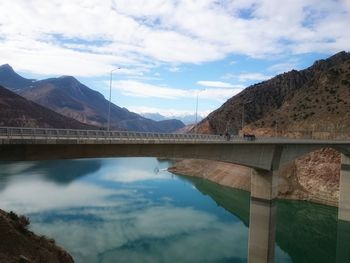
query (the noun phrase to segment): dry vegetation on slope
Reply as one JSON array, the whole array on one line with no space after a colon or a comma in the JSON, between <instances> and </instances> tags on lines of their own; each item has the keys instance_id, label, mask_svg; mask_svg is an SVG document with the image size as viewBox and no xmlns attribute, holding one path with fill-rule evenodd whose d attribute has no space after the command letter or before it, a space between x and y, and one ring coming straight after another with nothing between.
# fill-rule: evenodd
<instances>
[{"instance_id":1,"label":"dry vegetation on slope","mask_svg":"<svg viewBox=\"0 0 350 263\"><path fill-rule=\"evenodd\" d=\"M198 127L198 132L218 134L228 131L234 133L241 129L243 104L245 109L245 125L243 131L261 136L274 136L320 138L350 138L350 53L341 52L327 59L315 62L312 66L304 70L298 71L294 70L277 76L269 80L249 87L229 100L200 123ZM284 198L303 199L337 206L340 165L340 154L331 149L323 149L304 156L285 167L281 169L279 196ZM193 171L192 165L201 171L194 174L222 184L244 189L249 191L250 169L228 164L223 165L216 162L189 161L185 160L177 163L173 170L179 173L192 175ZM229 179L224 180L223 172Z\"/></svg>"}]
</instances>

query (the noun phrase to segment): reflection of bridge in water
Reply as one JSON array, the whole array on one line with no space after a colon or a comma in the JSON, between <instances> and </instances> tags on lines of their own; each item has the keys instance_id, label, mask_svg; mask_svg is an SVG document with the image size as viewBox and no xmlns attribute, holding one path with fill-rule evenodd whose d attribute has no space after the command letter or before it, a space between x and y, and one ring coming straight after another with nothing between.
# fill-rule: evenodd
<instances>
[{"instance_id":1,"label":"reflection of bridge in water","mask_svg":"<svg viewBox=\"0 0 350 263\"><path fill-rule=\"evenodd\" d=\"M350 196L348 192L350 188L350 141L344 140L323 140L272 138L258 138L253 141L247 141L239 137L234 137L227 141L225 137L214 135L170 134L105 131L79 130L0 128L0 160L22 161L27 160L65 159L111 157L150 157L207 159L233 163L253 168L251 176L251 184L248 262L252 263L265 262L273 262L275 237L276 219L277 176L279 167L309 152L322 148L328 147L333 148L341 153L340 193L338 217L339 221L338 238L349 242L338 242L337 262L350 262L350 233L349 229L350 215Z\"/></svg>"}]
</instances>

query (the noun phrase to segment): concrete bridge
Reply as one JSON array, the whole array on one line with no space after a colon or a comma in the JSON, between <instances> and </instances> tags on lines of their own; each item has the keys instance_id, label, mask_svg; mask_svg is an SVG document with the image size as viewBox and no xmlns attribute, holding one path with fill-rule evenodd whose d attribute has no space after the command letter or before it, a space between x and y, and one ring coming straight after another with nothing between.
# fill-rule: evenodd
<instances>
[{"instance_id":1,"label":"concrete bridge","mask_svg":"<svg viewBox=\"0 0 350 263\"><path fill-rule=\"evenodd\" d=\"M253 141L247 141L240 137L233 137L228 140L224 136L212 135L176 134L166 134L95 130L41 129L0 127L0 160L9 161L90 158L113 157L149 157L206 159L227 162L245 166L252 168L251 181L251 193L248 262L252 263L269 262L274 262L274 252L276 217L277 177L278 171L281 166L305 154L321 148L333 148L341 153L341 162L339 212L338 216L342 226L348 226L350 221L350 140L320 140L276 138L258 138ZM346 262L350 260L349 243L340 243L338 262ZM338 235L346 235L350 238L349 227L345 230L340 228Z\"/></svg>"}]
</instances>

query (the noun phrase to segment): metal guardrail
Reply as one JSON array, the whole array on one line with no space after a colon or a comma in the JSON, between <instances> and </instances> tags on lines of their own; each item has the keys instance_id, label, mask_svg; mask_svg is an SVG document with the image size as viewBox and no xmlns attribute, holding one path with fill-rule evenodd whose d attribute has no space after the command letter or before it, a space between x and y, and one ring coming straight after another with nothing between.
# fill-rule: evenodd
<instances>
[{"instance_id":1,"label":"metal guardrail","mask_svg":"<svg viewBox=\"0 0 350 263\"><path fill-rule=\"evenodd\" d=\"M227 137L223 136L206 134L182 134L162 133L140 132L115 131L95 130L60 129L42 128L31 128L9 127L0 127L0 138L3 139L66 139L111 140L156 140L179 141L203 141L210 142L227 141ZM231 136L230 140L243 140L242 137L236 136Z\"/></svg>"},{"instance_id":2,"label":"metal guardrail","mask_svg":"<svg viewBox=\"0 0 350 263\"><path fill-rule=\"evenodd\" d=\"M10 127L0 127L0 144L15 143L20 143L27 140L31 143L55 143L48 141L56 140L79 143L136 143L141 141L145 143L151 143L155 142L160 143L179 143L183 142L188 143L246 143L254 143L293 144L297 143L316 144L350 144L350 139L330 139L301 138L273 137L263 137L245 138L237 135L231 136L229 140L224 135L198 134L185 134L163 133L141 132L116 131L94 130L63 129L43 128L32 128Z\"/></svg>"}]
</instances>

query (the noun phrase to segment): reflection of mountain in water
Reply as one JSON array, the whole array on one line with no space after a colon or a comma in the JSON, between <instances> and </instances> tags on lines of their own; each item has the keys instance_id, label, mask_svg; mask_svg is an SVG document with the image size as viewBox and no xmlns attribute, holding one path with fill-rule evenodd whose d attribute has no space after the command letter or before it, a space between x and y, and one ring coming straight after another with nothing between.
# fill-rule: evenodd
<instances>
[{"instance_id":1,"label":"reflection of mountain in water","mask_svg":"<svg viewBox=\"0 0 350 263\"><path fill-rule=\"evenodd\" d=\"M336 254L337 220L337 209L332 207L299 201L293 201L279 200L277 207L276 243L291 257L294 263L326 263L335 262ZM211 197L219 205L238 217L245 225L249 225L249 193L242 191L225 187L203 179L194 177L187 177L181 176L192 183L200 192Z\"/></svg>"},{"instance_id":2,"label":"reflection of mountain in water","mask_svg":"<svg viewBox=\"0 0 350 263\"><path fill-rule=\"evenodd\" d=\"M0 179L2 181L2 185L5 185L7 180L11 177L19 173L24 174L40 175L49 180L61 184L67 184L80 177L82 177L95 172L99 170L102 165L101 160L95 159L90 160L54 160L50 161L30 162L22 163L24 167L18 171L11 170L14 163L10 162L1 162L1 166Z\"/></svg>"},{"instance_id":3,"label":"reflection of mountain in water","mask_svg":"<svg viewBox=\"0 0 350 263\"><path fill-rule=\"evenodd\" d=\"M222 186L207 180L201 178L193 177L189 177L181 175L180 177L184 178L192 183L202 194L210 196L217 204L236 216L247 226L249 225L249 210L250 204L249 193L244 191Z\"/></svg>"}]
</instances>

